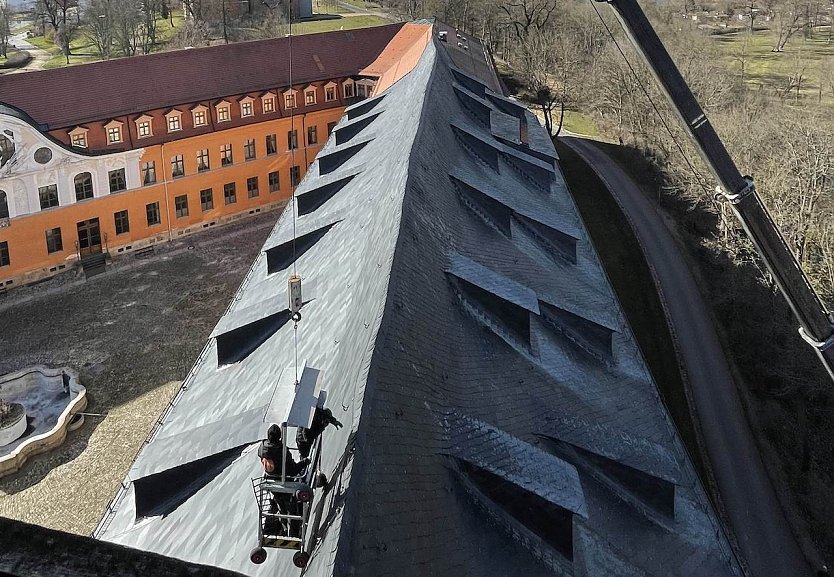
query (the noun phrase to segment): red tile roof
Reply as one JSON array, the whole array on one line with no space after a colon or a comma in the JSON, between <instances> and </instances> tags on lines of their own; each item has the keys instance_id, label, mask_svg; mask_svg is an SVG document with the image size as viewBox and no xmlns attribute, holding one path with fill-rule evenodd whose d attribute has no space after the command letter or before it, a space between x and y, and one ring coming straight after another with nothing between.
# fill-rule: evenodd
<instances>
[{"instance_id":1,"label":"red tile roof","mask_svg":"<svg viewBox=\"0 0 834 577\"><path fill-rule=\"evenodd\" d=\"M209 99L219 98L289 85L288 54L288 38L281 38L159 53L50 70L0 76L0 101L16 106L50 129L69 127L82 123ZM369 28L293 36L293 84L298 85L317 80L355 75L374 60L401 28L402 23Z\"/></svg>"}]
</instances>

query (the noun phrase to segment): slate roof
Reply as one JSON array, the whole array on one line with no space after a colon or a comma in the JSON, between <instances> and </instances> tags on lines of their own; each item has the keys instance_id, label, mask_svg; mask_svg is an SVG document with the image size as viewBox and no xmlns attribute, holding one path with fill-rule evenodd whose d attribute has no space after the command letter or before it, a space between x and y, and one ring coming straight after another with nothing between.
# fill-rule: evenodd
<instances>
[{"instance_id":1,"label":"slate roof","mask_svg":"<svg viewBox=\"0 0 834 577\"><path fill-rule=\"evenodd\" d=\"M164 52L17 75L0 75L0 100L24 110L36 121L53 129L204 100L214 99L289 85L288 68L285 56L288 52L288 38L281 38ZM356 75L366 66L372 63L403 26L399 23L369 28L293 36L293 83L299 85L318 80Z\"/></svg>"},{"instance_id":2,"label":"slate roof","mask_svg":"<svg viewBox=\"0 0 834 577\"><path fill-rule=\"evenodd\" d=\"M250 565L247 555L255 540L257 516L249 479L260 471L254 447L268 425L255 416L265 410L282 369L294 363L293 324L283 319L293 226L297 229L295 268L304 278L306 304L298 331L298 358L323 372L329 407L345 427L324 432L322 466L331 480L327 495L317 498L313 523L319 539L305 575L420 576L432 575L719 576L741 574L668 416L577 214L544 131L526 111L457 71L437 40L429 44L415 69L381 95L349 109L299 187L297 202L285 211L151 441L143 449L96 536L110 541L254 575L298 575L288 552L272 551L263 566ZM230 335L257 344L238 361L218 367L217 345ZM528 122L531 146L512 146L512 131L491 116L508 112ZM171 467L201 457L186 470Z\"/></svg>"}]
</instances>

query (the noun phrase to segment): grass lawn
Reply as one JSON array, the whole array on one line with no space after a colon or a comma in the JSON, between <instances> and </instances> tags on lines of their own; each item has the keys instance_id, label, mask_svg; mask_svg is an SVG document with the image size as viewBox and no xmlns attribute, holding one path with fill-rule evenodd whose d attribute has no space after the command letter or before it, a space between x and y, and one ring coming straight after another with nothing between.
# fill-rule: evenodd
<instances>
[{"instance_id":1,"label":"grass lawn","mask_svg":"<svg viewBox=\"0 0 834 577\"><path fill-rule=\"evenodd\" d=\"M42 36L35 36L27 39L29 43L37 47L48 51L57 48L54 42Z\"/></svg>"},{"instance_id":2,"label":"grass lawn","mask_svg":"<svg viewBox=\"0 0 834 577\"><path fill-rule=\"evenodd\" d=\"M181 10L173 10L173 18L157 20L157 45L162 44L168 41L182 26L185 20ZM171 23L173 19L173 27Z\"/></svg>"},{"instance_id":3,"label":"grass lawn","mask_svg":"<svg viewBox=\"0 0 834 577\"><path fill-rule=\"evenodd\" d=\"M563 128L573 133L591 136L599 136L599 131L593 120L588 116L582 113L574 111L566 111L563 126Z\"/></svg>"},{"instance_id":4,"label":"grass lawn","mask_svg":"<svg viewBox=\"0 0 834 577\"><path fill-rule=\"evenodd\" d=\"M363 15L332 19L302 22L293 25L293 34L306 34L339 30L348 30L390 24L389 20L376 16L367 16Z\"/></svg>"},{"instance_id":5,"label":"grass lawn","mask_svg":"<svg viewBox=\"0 0 834 577\"><path fill-rule=\"evenodd\" d=\"M741 60L744 59L744 70L745 80L750 86L779 91L785 89L791 76L804 68L801 95L805 98L817 98L821 79L832 74L831 69L825 71L821 66L826 58L834 58L834 44L827 44L828 29L820 29L811 37L806 39L801 33L794 35L782 52L772 52L775 42L774 32L768 30L756 31L751 35L743 31L738 33L716 36L715 40L725 51L724 59L728 67L741 75ZM833 99L830 93L823 96L823 101L831 103Z\"/></svg>"}]
</instances>

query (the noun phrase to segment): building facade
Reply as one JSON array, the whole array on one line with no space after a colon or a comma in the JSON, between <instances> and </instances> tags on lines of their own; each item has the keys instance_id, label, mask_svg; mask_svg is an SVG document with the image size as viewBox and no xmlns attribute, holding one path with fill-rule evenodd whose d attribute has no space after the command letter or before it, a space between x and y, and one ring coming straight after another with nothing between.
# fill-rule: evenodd
<instances>
[{"instance_id":1,"label":"building facade","mask_svg":"<svg viewBox=\"0 0 834 577\"><path fill-rule=\"evenodd\" d=\"M130 252L252 214L284 206L348 104L372 95L380 75L373 68L388 48L415 34L408 26L399 24L363 30L294 37L294 49L301 57L291 80L285 58L290 44L284 39L181 51L0 78L0 221L0 287L8 288L52 275L93 254ZM221 78L212 89L169 78L194 74L201 76L211 73ZM54 95L62 91L79 96L59 103ZM149 78L161 77L161 84L143 85ZM128 86L142 86L133 97Z\"/></svg>"}]
</instances>

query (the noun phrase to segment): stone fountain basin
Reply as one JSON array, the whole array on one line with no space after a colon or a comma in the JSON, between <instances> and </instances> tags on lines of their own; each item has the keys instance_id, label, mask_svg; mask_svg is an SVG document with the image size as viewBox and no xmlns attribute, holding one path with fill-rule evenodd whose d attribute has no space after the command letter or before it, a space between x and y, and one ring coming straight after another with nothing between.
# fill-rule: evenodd
<instances>
[{"instance_id":1,"label":"stone fountain basin","mask_svg":"<svg viewBox=\"0 0 834 577\"><path fill-rule=\"evenodd\" d=\"M81 426L83 417L75 415L87 406L86 389L80 384L78 373L70 368L50 368L43 366L35 366L0 377L0 394L8 403L19 403L23 405L27 416L23 422L25 426L23 435L6 445L0 444L0 477L13 473L20 469L31 456L51 450L58 446L65 440L67 432ZM69 396L65 393L62 377L62 370L70 377Z\"/></svg>"}]
</instances>

